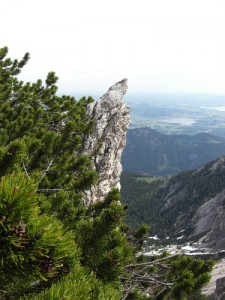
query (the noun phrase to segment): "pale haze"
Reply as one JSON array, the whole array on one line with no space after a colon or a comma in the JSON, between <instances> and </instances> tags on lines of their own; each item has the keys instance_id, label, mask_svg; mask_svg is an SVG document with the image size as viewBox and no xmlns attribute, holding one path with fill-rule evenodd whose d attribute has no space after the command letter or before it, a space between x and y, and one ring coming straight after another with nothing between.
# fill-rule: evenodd
<instances>
[{"instance_id":1,"label":"pale haze","mask_svg":"<svg viewBox=\"0 0 225 300\"><path fill-rule=\"evenodd\" d=\"M116 0L112 1L104 0L63 1L41 0L37 1L19 0L8 0L1 3L0 18L0 46L9 46L9 56L13 58L21 58L25 52L30 52L31 58L21 75L21 79L28 81L33 81L39 78L44 80L48 71L55 71L59 78L59 92L69 94L100 95L106 91L109 86L124 78L128 78L129 88L129 93L205 93L225 95L225 0L146 0L132 1Z\"/></svg>"}]
</instances>

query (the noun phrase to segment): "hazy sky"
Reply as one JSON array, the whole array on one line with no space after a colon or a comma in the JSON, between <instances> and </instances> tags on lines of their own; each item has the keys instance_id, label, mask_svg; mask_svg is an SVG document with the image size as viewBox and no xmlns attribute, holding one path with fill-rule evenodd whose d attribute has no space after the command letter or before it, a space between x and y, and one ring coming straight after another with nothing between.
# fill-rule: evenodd
<instances>
[{"instance_id":1,"label":"hazy sky","mask_svg":"<svg viewBox=\"0 0 225 300\"><path fill-rule=\"evenodd\" d=\"M59 77L59 91L63 93L100 95L106 91L110 85L124 78L128 78L129 92L160 93L179 92L190 93L206 93L225 94L225 0L219 0L103 0L15 0L6 0L1 2L0 19L0 47L7 45L9 49L9 56L13 58L20 58L27 50L31 55L31 60L25 68L21 77L25 80L31 81L40 78L44 80L48 71L54 70Z\"/></svg>"}]
</instances>

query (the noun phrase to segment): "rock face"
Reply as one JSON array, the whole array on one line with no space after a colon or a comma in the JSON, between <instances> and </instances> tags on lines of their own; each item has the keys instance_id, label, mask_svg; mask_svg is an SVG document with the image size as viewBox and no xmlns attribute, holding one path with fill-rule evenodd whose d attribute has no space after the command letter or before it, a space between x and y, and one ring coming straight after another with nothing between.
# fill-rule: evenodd
<instances>
[{"instance_id":1,"label":"rock face","mask_svg":"<svg viewBox=\"0 0 225 300\"><path fill-rule=\"evenodd\" d=\"M161 208L161 216L169 218L173 221L170 231L178 232L182 230L183 234L186 238L197 239L201 242L201 248L208 248L211 252L215 252L223 250L225 246L225 191L224 187L225 177L225 156L217 159L204 165L193 171L182 173L170 179L168 182L166 194L163 199L163 204Z\"/></svg>"},{"instance_id":2,"label":"rock face","mask_svg":"<svg viewBox=\"0 0 225 300\"><path fill-rule=\"evenodd\" d=\"M224 236L225 228L225 208L224 210L225 204L225 189L223 191L199 207L196 212L192 220L193 225L194 223L194 231L191 236L197 236L203 232L206 233L202 242L203 242L204 246L213 249L214 251L218 251L224 248L225 244L225 234Z\"/></svg>"},{"instance_id":3,"label":"rock face","mask_svg":"<svg viewBox=\"0 0 225 300\"><path fill-rule=\"evenodd\" d=\"M110 87L107 93L106 93L97 101L90 104L88 108L87 112L94 121L94 128L93 132L85 141L82 152L88 155L93 155L93 160L92 160L94 171L95 169L99 176L97 184L89 190L85 192L84 199L85 205L87 205L98 200L102 201L110 190L114 187L120 188L120 177L122 170L121 161L121 157L126 141L126 135L127 129L130 123L130 109L126 104L122 102L122 97L126 92L128 87L127 84L127 79L123 79L123 80Z\"/></svg>"}]
</instances>

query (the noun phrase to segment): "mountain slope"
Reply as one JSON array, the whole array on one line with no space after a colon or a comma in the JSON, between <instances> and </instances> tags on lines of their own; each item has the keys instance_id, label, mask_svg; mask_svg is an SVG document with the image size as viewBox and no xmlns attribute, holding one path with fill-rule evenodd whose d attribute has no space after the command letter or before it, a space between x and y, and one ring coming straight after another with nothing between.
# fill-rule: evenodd
<instances>
[{"instance_id":1,"label":"mountain slope","mask_svg":"<svg viewBox=\"0 0 225 300\"><path fill-rule=\"evenodd\" d=\"M191 222L194 230L191 236L197 236L202 234L202 232L206 232L203 240L204 244L214 248L215 250L219 250L225 248L225 212L225 188L223 191L199 207L196 212L192 218Z\"/></svg>"},{"instance_id":2,"label":"mountain slope","mask_svg":"<svg viewBox=\"0 0 225 300\"><path fill-rule=\"evenodd\" d=\"M124 174L121 179L122 190L121 188L122 201L128 204L129 208L128 212L127 221L130 225L136 226L142 223L146 223L150 225L152 234L157 234L162 237L168 236L175 237L181 235L188 237L202 237L207 234L205 242L212 244L215 243L213 248L220 247L225 244L225 220L224 216L225 212L225 156L210 162L193 171L184 172L172 177L156 180L149 183L145 181L137 180L135 176Z\"/></svg>"},{"instance_id":3,"label":"mountain slope","mask_svg":"<svg viewBox=\"0 0 225 300\"><path fill-rule=\"evenodd\" d=\"M204 164L225 154L225 139L221 137L211 135L207 133L201 133L194 135L166 135L146 127L144 128L128 129L126 146L122 155L122 163L124 171L142 173L142 174L165 175L175 174L182 171L194 169L203 164Z\"/></svg>"}]
</instances>

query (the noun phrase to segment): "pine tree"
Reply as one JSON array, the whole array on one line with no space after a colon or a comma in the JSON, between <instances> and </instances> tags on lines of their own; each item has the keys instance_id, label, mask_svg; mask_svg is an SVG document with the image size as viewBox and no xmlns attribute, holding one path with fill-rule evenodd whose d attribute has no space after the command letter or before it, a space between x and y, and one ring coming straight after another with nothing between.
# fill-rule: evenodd
<instances>
[{"instance_id":1,"label":"pine tree","mask_svg":"<svg viewBox=\"0 0 225 300\"><path fill-rule=\"evenodd\" d=\"M81 264L82 264L95 272L96 276L105 282L116 282L123 272L124 266L133 261L132 255L133 251L133 247L127 240L124 230L124 223L123 221L125 214L124 208L119 201L120 197L118 190L114 189L109 193L104 202L98 202L91 205L87 209L85 218L80 222L78 224L77 229L76 242L80 245L82 252Z\"/></svg>"},{"instance_id":2,"label":"pine tree","mask_svg":"<svg viewBox=\"0 0 225 300\"><path fill-rule=\"evenodd\" d=\"M93 272L80 264L81 258L81 253L80 248L74 240L75 233L71 230L66 230L62 222L52 216L45 214L41 214L40 204L42 195L36 192L36 184L23 173L12 174L2 177L0 185L0 243L1 247L0 254L0 299L53 299L110 299L113 297L117 300L121 295L121 289L118 285L115 290L115 283L110 284L109 280L103 281L97 278Z\"/></svg>"},{"instance_id":3,"label":"pine tree","mask_svg":"<svg viewBox=\"0 0 225 300\"><path fill-rule=\"evenodd\" d=\"M80 253L80 247L74 242L77 225L84 219L86 209L82 202L82 192L93 184L98 176L90 167L91 158L80 153L80 148L85 136L91 132L92 122L86 114L86 107L93 99L84 97L77 101L73 97L67 96L57 97L57 78L53 72L49 73L43 86L41 79L33 83L19 81L17 76L30 57L26 53L22 61L7 59L8 48L4 47L0 51L0 136L1 140L0 151L0 175L3 181L3 188L8 180L15 181L14 187L23 190L24 194L19 197L18 203L22 214L7 224L8 217L1 206L0 214L2 219L1 250L2 263L5 267L1 269L3 278L1 292L8 297L14 297L18 300L18 295L33 292L37 293L44 289L46 295L58 293L60 289L67 291L64 286L70 286L74 279L78 280L77 265L78 258L69 260L71 247L73 254ZM88 273L90 284L87 289L89 296L94 293L106 293L106 289L89 270L84 272ZM29 250L35 248L35 244L30 243L32 239L42 240L46 235L46 228L49 228L48 234L38 257L34 252L30 254ZM63 254L62 250L54 250L53 244L56 244L57 239L61 240L67 252ZM12 206L15 212L15 205L9 202L10 197L2 197L5 209ZM22 189L16 182L21 180L22 172L28 181ZM61 253L60 262L49 254L49 250ZM3 258L8 252L7 261L11 259L15 264L8 265ZM119 294L116 290L107 286L107 290ZM30 193L35 191L39 194L31 198ZM22 217L29 213L32 220ZM12 185L7 193L14 193ZM69 273L68 280L60 280ZM24 270L24 276L19 276L20 270ZM38 211L35 215L31 208ZM32 227L31 223L36 225L36 229ZM22 238L24 247L20 245ZM33 205L36 200L38 206ZM26 280L28 275L31 280ZM19 241L13 241L17 237ZM5 242L10 240L9 245ZM70 298L74 297L72 292ZM46 269L42 273L42 268Z\"/></svg>"},{"instance_id":4,"label":"pine tree","mask_svg":"<svg viewBox=\"0 0 225 300\"><path fill-rule=\"evenodd\" d=\"M75 268L79 263L79 250L74 241L74 232L64 230L62 222L45 214L41 214L39 204L41 196L35 192L36 188L34 183L22 173L13 173L5 177L2 177L0 187L0 209L1 213L0 220L0 230L1 242L0 259L1 263L0 272L0 291L7 295L16 296L33 289L38 290L41 285L45 286L48 279L54 280L58 277L69 272L69 269Z\"/></svg>"},{"instance_id":5,"label":"pine tree","mask_svg":"<svg viewBox=\"0 0 225 300\"><path fill-rule=\"evenodd\" d=\"M91 131L92 123L86 113L86 106L93 100L90 96L87 100L85 97L76 102L73 97L67 96L58 97L56 94L57 90L56 82L57 78L53 72L49 73L43 86L41 79L34 83L24 83L18 80L17 76L29 58L29 53L25 54L24 58L20 61L5 58L7 54L7 48L0 49L0 129L1 141L0 156L0 175L2 176L18 170L22 168L26 174L37 182L39 191L46 193L53 193L57 190L75 190L78 192L89 186L95 178L95 174L90 168L90 159L78 153L84 137Z\"/></svg>"}]
</instances>

